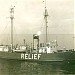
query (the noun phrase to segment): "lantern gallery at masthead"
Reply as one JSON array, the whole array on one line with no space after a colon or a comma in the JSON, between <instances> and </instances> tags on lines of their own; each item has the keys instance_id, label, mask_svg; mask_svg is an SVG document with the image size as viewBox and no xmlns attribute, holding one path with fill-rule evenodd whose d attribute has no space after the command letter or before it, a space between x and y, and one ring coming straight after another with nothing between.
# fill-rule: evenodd
<instances>
[{"instance_id":1,"label":"lantern gallery at masthead","mask_svg":"<svg viewBox=\"0 0 75 75\"><path fill-rule=\"evenodd\" d=\"M41 54L26 54L22 53L21 55L21 59L40 59Z\"/></svg>"}]
</instances>

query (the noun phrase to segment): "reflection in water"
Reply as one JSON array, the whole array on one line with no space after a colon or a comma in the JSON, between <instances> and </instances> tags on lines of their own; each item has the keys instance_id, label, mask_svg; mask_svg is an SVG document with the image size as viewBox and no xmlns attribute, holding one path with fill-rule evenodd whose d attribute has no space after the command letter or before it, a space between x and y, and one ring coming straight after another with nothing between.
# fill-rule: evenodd
<instances>
[{"instance_id":1,"label":"reflection in water","mask_svg":"<svg viewBox=\"0 0 75 75\"><path fill-rule=\"evenodd\" d=\"M53 64L52 65L47 63L42 64L44 63L41 64L30 62L19 61L11 60L4 60L0 59L0 75L57 75L64 74L62 75L69 74L73 75L72 74L74 75L75 74L74 69L75 71L75 65L69 64L71 65L67 64L69 65L63 65L55 64L57 65Z\"/></svg>"}]
</instances>

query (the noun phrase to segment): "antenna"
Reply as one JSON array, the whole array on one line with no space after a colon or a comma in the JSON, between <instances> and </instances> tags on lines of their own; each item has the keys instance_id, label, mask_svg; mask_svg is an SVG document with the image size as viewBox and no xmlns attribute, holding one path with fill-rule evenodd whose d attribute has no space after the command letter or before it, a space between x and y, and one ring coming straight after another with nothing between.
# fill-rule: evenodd
<instances>
[{"instance_id":1,"label":"antenna","mask_svg":"<svg viewBox=\"0 0 75 75\"><path fill-rule=\"evenodd\" d=\"M13 25L14 13L14 7L16 6L12 7L12 5L10 9L10 13L11 25L11 51L13 48Z\"/></svg>"},{"instance_id":2,"label":"antenna","mask_svg":"<svg viewBox=\"0 0 75 75\"><path fill-rule=\"evenodd\" d=\"M46 28L46 44L48 42L47 37L47 26L48 28L47 23L48 23L47 19L48 15L46 4L46 0L45 1L45 12L44 16Z\"/></svg>"}]
</instances>

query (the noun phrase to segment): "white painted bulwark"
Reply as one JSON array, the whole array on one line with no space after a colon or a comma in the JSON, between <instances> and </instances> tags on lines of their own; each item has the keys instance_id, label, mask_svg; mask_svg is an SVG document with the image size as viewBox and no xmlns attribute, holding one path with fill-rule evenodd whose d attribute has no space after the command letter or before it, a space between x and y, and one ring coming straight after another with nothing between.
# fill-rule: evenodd
<instances>
[{"instance_id":1,"label":"white painted bulwark","mask_svg":"<svg viewBox=\"0 0 75 75\"><path fill-rule=\"evenodd\" d=\"M25 50L26 50L26 47L24 46L20 46L20 49Z\"/></svg>"},{"instance_id":2,"label":"white painted bulwark","mask_svg":"<svg viewBox=\"0 0 75 75\"><path fill-rule=\"evenodd\" d=\"M47 53L51 53L51 51L50 47L47 47Z\"/></svg>"},{"instance_id":3,"label":"white painted bulwark","mask_svg":"<svg viewBox=\"0 0 75 75\"><path fill-rule=\"evenodd\" d=\"M3 51L8 52L8 50L9 50L7 46L0 46L0 51Z\"/></svg>"}]
</instances>

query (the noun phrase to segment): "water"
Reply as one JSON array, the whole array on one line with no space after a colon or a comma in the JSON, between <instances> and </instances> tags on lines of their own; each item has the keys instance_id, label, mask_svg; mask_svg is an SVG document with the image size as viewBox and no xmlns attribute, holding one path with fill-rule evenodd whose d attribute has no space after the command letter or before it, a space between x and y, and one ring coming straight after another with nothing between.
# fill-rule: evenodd
<instances>
[{"instance_id":1,"label":"water","mask_svg":"<svg viewBox=\"0 0 75 75\"><path fill-rule=\"evenodd\" d=\"M64 65L60 64L62 65L56 64L44 63L38 64L40 63L28 62L21 61L11 60L6 60L0 59L0 75L61 75L59 74L66 75L75 75L75 65L74 64L72 65L73 64L68 65L70 64L66 65Z\"/></svg>"}]
</instances>

